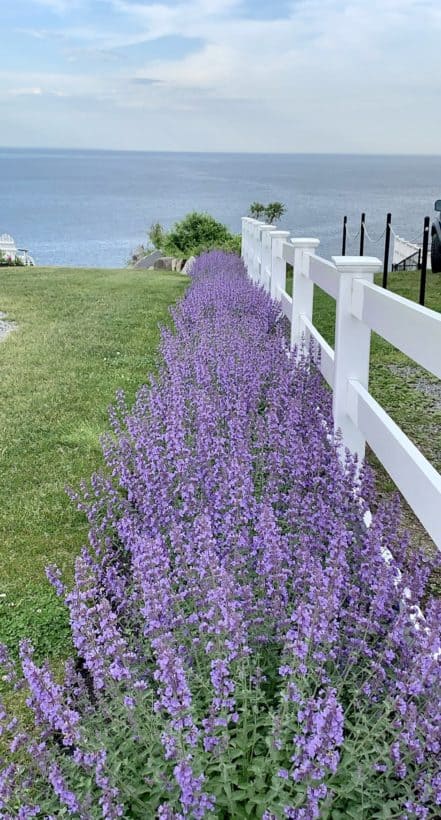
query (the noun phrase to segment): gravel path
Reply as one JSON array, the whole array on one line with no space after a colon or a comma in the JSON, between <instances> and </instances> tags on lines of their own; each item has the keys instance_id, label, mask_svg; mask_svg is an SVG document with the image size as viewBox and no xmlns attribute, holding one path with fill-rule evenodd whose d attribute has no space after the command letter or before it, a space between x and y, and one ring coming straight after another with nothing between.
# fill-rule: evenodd
<instances>
[{"instance_id":1,"label":"gravel path","mask_svg":"<svg viewBox=\"0 0 441 820\"><path fill-rule=\"evenodd\" d=\"M6 321L6 314L0 311L0 342L13 330L16 328L16 323Z\"/></svg>"},{"instance_id":2,"label":"gravel path","mask_svg":"<svg viewBox=\"0 0 441 820\"><path fill-rule=\"evenodd\" d=\"M388 367L393 374L409 381L412 386L432 399L434 409L441 410L441 384L439 380L426 375L422 369L415 365L395 364L389 364Z\"/></svg>"}]
</instances>

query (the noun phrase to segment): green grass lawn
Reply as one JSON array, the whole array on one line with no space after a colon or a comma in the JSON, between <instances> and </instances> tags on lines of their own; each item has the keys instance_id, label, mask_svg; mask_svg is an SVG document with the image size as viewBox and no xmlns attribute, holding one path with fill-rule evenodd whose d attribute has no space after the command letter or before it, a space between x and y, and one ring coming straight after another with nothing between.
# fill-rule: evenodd
<instances>
[{"instance_id":1,"label":"green grass lawn","mask_svg":"<svg viewBox=\"0 0 441 820\"><path fill-rule=\"evenodd\" d=\"M123 387L131 403L138 387L144 382L156 364L160 325L167 321L169 305L183 294L188 280L180 274L157 271L27 268L0 269L0 309L18 326L0 345L0 500L0 639L13 646L21 636L32 635L40 655L62 653L68 640L65 614L44 576L44 565L54 561L69 573L75 556L87 538L87 525L66 495L65 485L77 487L81 478L88 478L102 463L99 435L107 429L107 410L118 388Z\"/></svg>"}]
</instances>

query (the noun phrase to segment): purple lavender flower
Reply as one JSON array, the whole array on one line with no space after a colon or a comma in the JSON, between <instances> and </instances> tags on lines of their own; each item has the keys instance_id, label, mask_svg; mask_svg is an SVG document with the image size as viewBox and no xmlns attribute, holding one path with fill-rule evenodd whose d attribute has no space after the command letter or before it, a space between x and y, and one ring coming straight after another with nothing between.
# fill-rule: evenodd
<instances>
[{"instance_id":1,"label":"purple lavender flower","mask_svg":"<svg viewBox=\"0 0 441 820\"><path fill-rule=\"evenodd\" d=\"M57 566L53 565L48 565L45 570L47 578L54 588L56 592L59 597L64 597L66 591L64 583L61 580L61 572Z\"/></svg>"},{"instance_id":2,"label":"purple lavender flower","mask_svg":"<svg viewBox=\"0 0 441 820\"><path fill-rule=\"evenodd\" d=\"M189 759L182 761L175 766L174 773L177 782L180 789L180 801L183 808L183 812L184 816L190 816L199 820L214 808L215 803L214 798L202 792L202 786L205 779L203 775L195 778Z\"/></svg>"},{"instance_id":3,"label":"purple lavender flower","mask_svg":"<svg viewBox=\"0 0 441 820\"><path fill-rule=\"evenodd\" d=\"M32 647L28 641L22 641L20 651L23 674L31 695L27 703L34 711L38 723L45 723L55 732L60 732L64 746L76 746L80 739L79 725L80 721L80 714L75 710L69 707L66 702L62 686L56 683L47 665L40 669L34 662Z\"/></svg>"},{"instance_id":4,"label":"purple lavender flower","mask_svg":"<svg viewBox=\"0 0 441 820\"><path fill-rule=\"evenodd\" d=\"M59 766L55 761L49 766L48 775L48 780L60 802L64 806L72 813L76 812L82 814L80 803L74 793L69 789L64 776Z\"/></svg>"},{"instance_id":5,"label":"purple lavender flower","mask_svg":"<svg viewBox=\"0 0 441 820\"><path fill-rule=\"evenodd\" d=\"M0 809L5 817L38 816L39 808L53 818L61 810L87 817L154 816L167 820L241 813L251 793L265 820L282 816L310 820L329 810L346 814L346 797L358 784L340 758L346 745L380 812L387 795L403 817L438 817L441 800L440 605L425 594L431 563L409 558L396 504L377 505L371 472L348 455L342 462L339 436L333 436L331 396L324 387L312 347L289 352L279 306L245 277L243 263L235 256L216 252L198 257L186 296L173 311L174 327L163 331L158 376L140 390L131 410L120 392L111 415L111 433L102 441L107 472L95 475L75 500L89 523L89 544L77 559L73 589L67 593L56 568L48 568L48 576L68 607L75 653L66 663L62 684L46 664L38 667L26 642L22 648L23 681L3 647L0 653L6 683L26 686L36 725L31 741L18 722L1 711L2 743L13 759L0 776ZM28 768L15 765L15 755L29 755ZM370 528L363 521L368 507L374 512ZM133 771L141 785L134 797ZM246 790L235 787L247 777Z\"/></svg>"}]
</instances>

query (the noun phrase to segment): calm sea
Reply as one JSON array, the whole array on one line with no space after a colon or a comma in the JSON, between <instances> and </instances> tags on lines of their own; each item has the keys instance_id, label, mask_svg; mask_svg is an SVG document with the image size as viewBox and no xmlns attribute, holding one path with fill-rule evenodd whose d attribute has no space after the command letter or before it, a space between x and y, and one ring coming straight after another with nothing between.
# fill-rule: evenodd
<instances>
[{"instance_id":1,"label":"calm sea","mask_svg":"<svg viewBox=\"0 0 441 820\"><path fill-rule=\"evenodd\" d=\"M146 240L146 231L157 220L167 228L191 210L207 211L235 232L240 232L242 214L246 215L250 202L280 200L287 205L287 214L279 225L299 236L317 236L321 241L321 253L326 256L340 252L342 217L347 213L351 234L357 233L361 210L366 212L368 231L374 239L383 232L386 213L392 211L394 231L411 240L421 236L423 217L432 214L434 200L441 197L441 157L328 155L272 155L116 152L0 149L0 233L11 233L19 246L28 248L39 265L123 267L133 248ZM366 245L366 253L382 255L382 242ZM357 253L357 242L351 241L347 251Z\"/></svg>"}]
</instances>

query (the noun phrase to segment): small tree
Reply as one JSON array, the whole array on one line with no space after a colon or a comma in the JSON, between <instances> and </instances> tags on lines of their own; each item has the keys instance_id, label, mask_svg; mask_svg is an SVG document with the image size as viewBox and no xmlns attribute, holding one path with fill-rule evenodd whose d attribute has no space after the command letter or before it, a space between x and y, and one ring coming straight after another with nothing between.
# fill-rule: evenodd
<instances>
[{"instance_id":1,"label":"small tree","mask_svg":"<svg viewBox=\"0 0 441 820\"><path fill-rule=\"evenodd\" d=\"M148 233L150 245L147 249L141 248L141 254L135 253L131 261L135 261L141 256L154 248L158 250L166 256L185 258L198 255L209 250L217 249L235 253L240 256L241 248L241 234L232 234L227 227L206 213L191 212L173 226L170 231L166 231L160 223L152 224Z\"/></svg>"},{"instance_id":2,"label":"small tree","mask_svg":"<svg viewBox=\"0 0 441 820\"><path fill-rule=\"evenodd\" d=\"M230 243L233 237L227 227L206 213L193 212L186 215L183 220L175 224L171 230L165 235L164 249L172 254L187 256L194 255L213 248L221 248Z\"/></svg>"},{"instance_id":3,"label":"small tree","mask_svg":"<svg viewBox=\"0 0 441 820\"><path fill-rule=\"evenodd\" d=\"M273 224L275 221L279 220L286 211L286 208L284 204L280 202L272 202L267 205L264 210L265 216L269 224Z\"/></svg>"},{"instance_id":4,"label":"small tree","mask_svg":"<svg viewBox=\"0 0 441 820\"><path fill-rule=\"evenodd\" d=\"M152 224L148 234L149 239L155 249L162 250L166 237L165 231L159 222Z\"/></svg>"},{"instance_id":5,"label":"small tree","mask_svg":"<svg viewBox=\"0 0 441 820\"><path fill-rule=\"evenodd\" d=\"M252 202L249 208L250 215L254 218L259 219L261 215L265 212L265 207L262 203L256 202Z\"/></svg>"}]
</instances>

